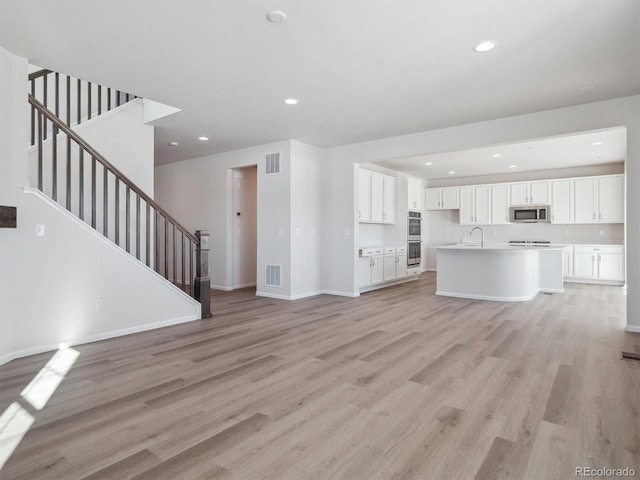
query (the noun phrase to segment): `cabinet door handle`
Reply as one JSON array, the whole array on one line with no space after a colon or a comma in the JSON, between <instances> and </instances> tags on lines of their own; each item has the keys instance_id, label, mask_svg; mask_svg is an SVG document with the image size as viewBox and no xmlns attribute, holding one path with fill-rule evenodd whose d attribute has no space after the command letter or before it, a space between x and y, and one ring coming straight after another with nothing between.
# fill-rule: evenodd
<instances>
[{"instance_id":1,"label":"cabinet door handle","mask_svg":"<svg viewBox=\"0 0 640 480\"><path fill-rule=\"evenodd\" d=\"M594 212L593 214L593 220L597 219L596 218L596 214Z\"/></svg>"},{"instance_id":2,"label":"cabinet door handle","mask_svg":"<svg viewBox=\"0 0 640 480\"><path fill-rule=\"evenodd\" d=\"M374 258L370 257L370 263L369 265L370 267L373 266L373 259Z\"/></svg>"},{"instance_id":3,"label":"cabinet door handle","mask_svg":"<svg viewBox=\"0 0 640 480\"><path fill-rule=\"evenodd\" d=\"M603 219L602 218L602 216L600 212L599 214L599 220Z\"/></svg>"},{"instance_id":4,"label":"cabinet door handle","mask_svg":"<svg viewBox=\"0 0 640 480\"><path fill-rule=\"evenodd\" d=\"M362 212L360 211L358 213L360 219L362 216Z\"/></svg>"},{"instance_id":5,"label":"cabinet door handle","mask_svg":"<svg viewBox=\"0 0 640 480\"><path fill-rule=\"evenodd\" d=\"M376 259L372 258L372 266L375 266L375 260Z\"/></svg>"}]
</instances>

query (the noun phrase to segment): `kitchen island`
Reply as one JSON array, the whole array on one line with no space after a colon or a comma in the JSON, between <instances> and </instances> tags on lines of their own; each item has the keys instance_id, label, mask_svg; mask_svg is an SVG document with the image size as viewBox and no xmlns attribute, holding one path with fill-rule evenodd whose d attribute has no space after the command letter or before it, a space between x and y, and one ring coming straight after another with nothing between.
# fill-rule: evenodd
<instances>
[{"instance_id":1,"label":"kitchen island","mask_svg":"<svg viewBox=\"0 0 640 480\"><path fill-rule=\"evenodd\" d=\"M497 301L525 301L533 299L539 292L563 293L562 251L565 245L533 246L516 246L502 245L480 246L464 245L450 245L437 248L437 278L436 295Z\"/></svg>"}]
</instances>

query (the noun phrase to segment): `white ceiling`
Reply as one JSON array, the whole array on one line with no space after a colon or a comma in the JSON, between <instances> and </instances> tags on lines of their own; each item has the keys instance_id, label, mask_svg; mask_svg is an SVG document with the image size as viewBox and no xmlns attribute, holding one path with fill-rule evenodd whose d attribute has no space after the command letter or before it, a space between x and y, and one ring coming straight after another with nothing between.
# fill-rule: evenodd
<instances>
[{"instance_id":1,"label":"white ceiling","mask_svg":"<svg viewBox=\"0 0 640 480\"><path fill-rule=\"evenodd\" d=\"M467 150L428 155L399 158L378 162L376 164L420 178L428 180L448 179L503 174L515 174L519 172L577 167L623 162L626 158L626 128L618 128L572 135L525 141L517 143Z\"/></svg>"},{"instance_id":2,"label":"white ceiling","mask_svg":"<svg viewBox=\"0 0 640 480\"><path fill-rule=\"evenodd\" d=\"M323 147L339 145L630 95L640 93L640 2L636 0L487 0L479 1L393 0L228 0L224 1L130 0L89 1L83 0L1 0L0 5L0 45L38 65L126 91L182 109L179 113L158 122L156 132L157 164L291 138ZM471 47L485 39L497 40L498 46L489 53L475 54ZM269 24L265 14L275 9L288 13L287 23ZM296 107L282 104L290 96L300 100ZM200 134L211 138L207 143L196 140ZM172 140L180 142L179 148L166 146Z\"/></svg>"}]
</instances>

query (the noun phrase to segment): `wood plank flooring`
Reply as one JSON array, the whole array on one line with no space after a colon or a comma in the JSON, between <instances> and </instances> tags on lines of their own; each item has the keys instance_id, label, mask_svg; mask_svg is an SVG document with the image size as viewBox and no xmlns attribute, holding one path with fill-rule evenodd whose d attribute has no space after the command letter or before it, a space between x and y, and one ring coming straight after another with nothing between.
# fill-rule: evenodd
<instances>
[{"instance_id":1,"label":"wood plank flooring","mask_svg":"<svg viewBox=\"0 0 640 480\"><path fill-rule=\"evenodd\" d=\"M17 403L36 419L0 473L0 479L281 479L285 480L360 479L574 479L576 467L634 468L640 477L640 362L619 359L620 351L640 352L640 335L624 332L624 294L620 287L567 284L565 294L541 295L527 303L502 303L435 297L435 274L427 273L419 280L362 295L356 299L322 296L291 302L255 297L252 290L213 294L214 318L75 347L80 355L44 408L35 410L20 393L53 356L53 352L14 361L0 368L0 413Z\"/></svg>"}]
</instances>

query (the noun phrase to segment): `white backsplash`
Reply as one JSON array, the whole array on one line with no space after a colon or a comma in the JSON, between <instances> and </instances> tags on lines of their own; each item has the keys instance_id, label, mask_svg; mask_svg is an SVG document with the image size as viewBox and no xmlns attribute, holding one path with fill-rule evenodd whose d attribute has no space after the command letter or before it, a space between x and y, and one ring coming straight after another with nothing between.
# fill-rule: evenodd
<instances>
[{"instance_id":1,"label":"white backsplash","mask_svg":"<svg viewBox=\"0 0 640 480\"><path fill-rule=\"evenodd\" d=\"M512 240L539 240L550 241L554 243L579 244L622 244L624 240L624 224L563 225L543 223L534 224L518 224L487 226L482 226L485 233L485 243L500 243ZM469 232L473 226L460 226L458 210L423 212L425 231L422 236L426 244L427 268L435 268L435 247L459 242L462 237L464 241L477 241L480 237L479 232L474 232L474 238L469 237Z\"/></svg>"}]
</instances>

